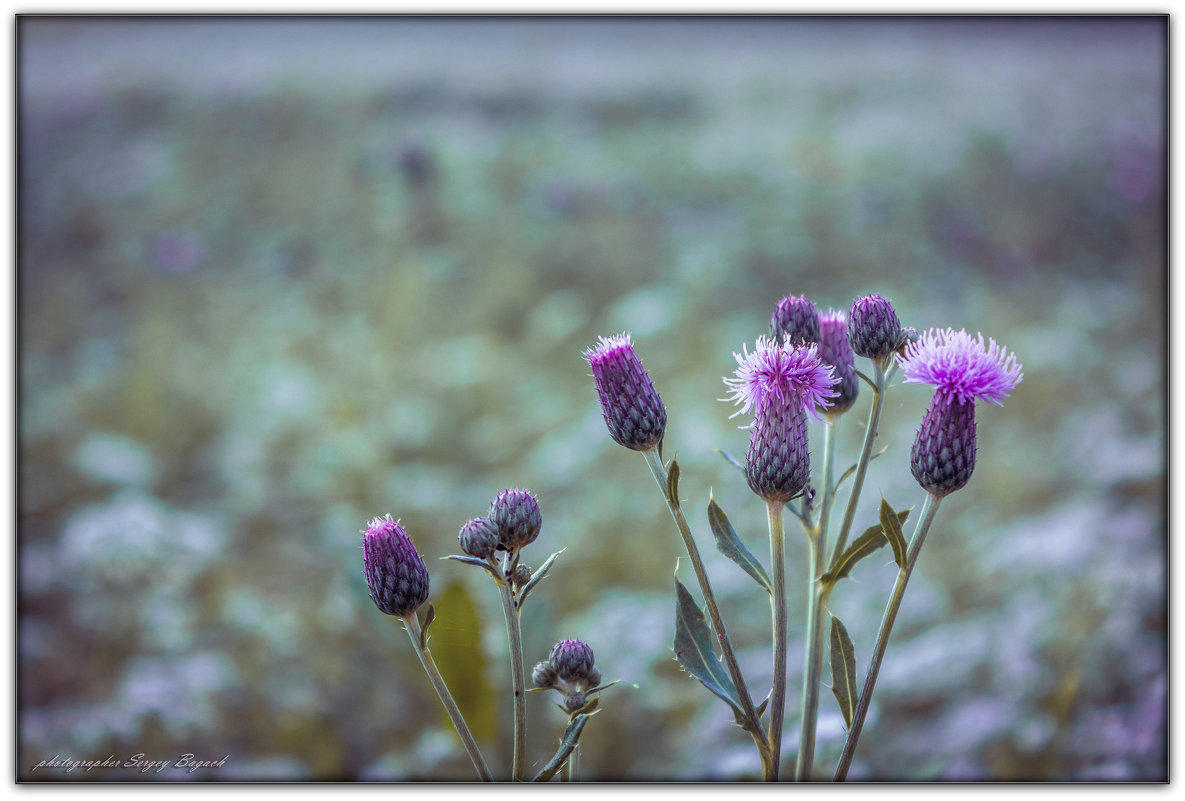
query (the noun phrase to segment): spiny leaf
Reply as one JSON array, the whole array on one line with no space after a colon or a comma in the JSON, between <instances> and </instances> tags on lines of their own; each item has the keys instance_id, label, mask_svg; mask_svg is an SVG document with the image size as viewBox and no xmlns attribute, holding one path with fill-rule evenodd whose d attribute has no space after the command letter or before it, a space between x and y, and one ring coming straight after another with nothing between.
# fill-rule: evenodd
<instances>
[{"instance_id":1,"label":"spiny leaf","mask_svg":"<svg viewBox=\"0 0 1185 801\"><path fill-rule=\"evenodd\" d=\"M831 614L830 648L831 654L832 688L843 714L846 726L850 728L858 696L856 684L856 667L853 643L842 623L835 616Z\"/></svg>"},{"instance_id":2,"label":"spiny leaf","mask_svg":"<svg viewBox=\"0 0 1185 801\"><path fill-rule=\"evenodd\" d=\"M553 757L533 780L535 782L547 782L559 772L578 743L579 739L584 727L591 715L587 714L579 714L571 719L564 731L559 748Z\"/></svg>"},{"instance_id":3,"label":"spiny leaf","mask_svg":"<svg viewBox=\"0 0 1185 801\"><path fill-rule=\"evenodd\" d=\"M772 595L773 591L772 582L761 564L740 540L724 512L710 495L707 511L709 523L715 538L716 545L719 551L740 566Z\"/></svg>"},{"instance_id":4,"label":"spiny leaf","mask_svg":"<svg viewBox=\"0 0 1185 801\"><path fill-rule=\"evenodd\" d=\"M668 498L671 504L677 507L679 506L678 488L678 484L680 473L679 467L676 460L673 459L668 470L667 479L667 487L666 489Z\"/></svg>"},{"instance_id":5,"label":"spiny leaf","mask_svg":"<svg viewBox=\"0 0 1185 801\"><path fill-rule=\"evenodd\" d=\"M906 546L901 523L896 513L883 497L879 512L881 528L893 551L895 561L899 568L904 569L906 561Z\"/></svg>"},{"instance_id":6,"label":"spiny leaf","mask_svg":"<svg viewBox=\"0 0 1185 801\"><path fill-rule=\"evenodd\" d=\"M473 557L457 555L442 556L442 560L453 560L473 565L484 568L488 572L497 580L502 580L498 573L487 561Z\"/></svg>"},{"instance_id":7,"label":"spiny leaf","mask_svg":"<svg viewBox=\"0 0 1185 801\"><path fill-rule=\"evenodd\" d=\"M884 546L888 542L879 523L867 529L837 558L833 562L828 572L819 579L825 583L834 583L847 576L854 565L860 560ZM913 507L896 514L899 522L903 524Z\"/></svg>"},{"instance_id":8,"label":"spiny leaf","mask_svg":"<svg viewBox=\"0 0 1185 801\"><path fill-rule=\"evenodd\" d=\"M435 607L430 601L427 605L427 610L420 625L420 648L422 652L427 649L428 630L435 617Z\"/></svg>"},{"instance_id":9,"label":"spiny leaf","mask_svg":"<svg viewBox=\"0 0 1185 801\"><path fill-rule=\"evenodd\" d=\"M528 594L540 580L542 580L557 558L566 549L562 549L554 553L534 572L529 580L522 588L519 593L518 603L520 609Z\"/></svg>"},{"instance_id":10,"label":"spiny leaf","mask_svg":"<svg viewBox=\"0 0 1185 801\"><path fill-rule=\"evenodd\" d=\"M711 635L705 622L704 617L688 590L675 578L677 596L676 619L674 645L675 655L682 668L696 678L708 689L730 705L735 712L743 712L734 684L713 650Z\"/></svg>"}]
</instances>

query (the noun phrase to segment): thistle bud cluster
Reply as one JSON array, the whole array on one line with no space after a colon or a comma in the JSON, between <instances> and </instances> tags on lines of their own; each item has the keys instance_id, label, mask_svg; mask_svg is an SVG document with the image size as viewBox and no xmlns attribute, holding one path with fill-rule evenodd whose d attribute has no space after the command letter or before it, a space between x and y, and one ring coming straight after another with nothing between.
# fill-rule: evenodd
<instances>
[{"instance_id":1,"label":"thistle bud cluster","mask_svg":"<svg viewBox=\"0 0 1185 801\"><path fill-rule=\"evenodd\" d=\"M584 707L588 700L588 695L600 689L602 674L596 666L592 648L582 641L574 639L565 639L556 643L548 660L536 664L531 675L536 689L555 689L563 698L564 709L570 714Z\"/></svg>"}]
</instances>

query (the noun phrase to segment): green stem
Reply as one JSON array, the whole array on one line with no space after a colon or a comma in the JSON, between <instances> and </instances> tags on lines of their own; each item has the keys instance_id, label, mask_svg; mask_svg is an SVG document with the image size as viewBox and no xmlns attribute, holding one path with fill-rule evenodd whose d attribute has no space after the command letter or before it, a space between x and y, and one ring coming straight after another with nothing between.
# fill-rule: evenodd
<instances>
[{"instance_id":1,"label":"green stem","mask_svg":"<svg viewBox=\"0 0 1185 801\"><path fill-rule=\"evenodd\" d=\"M421 648L421 625L413 612L404 619L405 628L412 642L421 664L429 678L439 698L451 720L482 781L493 781L492 775L460 711L450 693L437 667L429 650L425 647Z\"/></svg>"},{"instance_id":2,"label":"green stem","mask_svg":"<svg viewBox=\"0 0 1185 801\"><path fill-rule=\"evenodd\" d=\"M579 754L579 745L577 745L567 759L563 773L563 782L577 782L577 777Z\"/></svg>"},{"instance_id":3,"label":"green stem","mask_svg":"<svg viewBox=\"0 0 1185 801\"><path fill-rule=\"evenodd\" d=\"M769 743L761 729L760 719L750 696L713 594L703 562L680 506L669 498L667 492L667 472L655 447L641 452L658 485L681 536L701 589L707 610L721 647L726 667L738 692L749 730L758 748L763 767L764 780L777 779L777 761L771 752Z\"/></svg>"},{"instance_id":4,"label":"green stem","mask_svg":"<svg viewBox=\"0 0 1185 801\"><path fill-rule=\"evenodd\" d=\"M908 582L917 560L921 548L941 501L940 497L928 493L909 548L905 566L900 569L881 623L866 677L834 777L835 781L845 780L867 713L879 671L893 626Z\"/></svg>"},{"instance_id":5,"label":"green stem","mask_svg":"<svg viewBox=\"0 0 1185 801\"><path fill-rule=\"evenodd\" d=\"M842 554L855 514L871 455L872 447L877 436L887 382L887 371L881 361L876 361L874 365L874 379L876 384L864 440L843 522L832 553L831 564Z\"/></svg>"},{"instance_id":6,"label":"green stem","mask_svg":"<svg viewBox=\"0 0 1185 801\"><path fill-rule=\"evenodd\" d=\"M773 614L773 689L770 705L770 717L768 738L774 767L772 779L776 781L779 777L782 736L783 732L786 688L788 614L786 601L785 560L785 542L782 510L783 501L767 502L767 508L771 550L771 566L774 589L772 598Z\"/></svg>"},{"instance_id":7,"label":"green stem","mask_svg":"<svg viewBox=\"0 0 1185 801\"><path fill-rule=\"evenodd\" d=\"M521 781L523 777L525 754L525 694L526 690L522 651L520 620L512 589L511 578L513 567L509 561L505 563L511 566L503 571L505 575L499 585L507 626L514 697L514 741L513 748L512 781Z\"/></svg>"}]
</instances>

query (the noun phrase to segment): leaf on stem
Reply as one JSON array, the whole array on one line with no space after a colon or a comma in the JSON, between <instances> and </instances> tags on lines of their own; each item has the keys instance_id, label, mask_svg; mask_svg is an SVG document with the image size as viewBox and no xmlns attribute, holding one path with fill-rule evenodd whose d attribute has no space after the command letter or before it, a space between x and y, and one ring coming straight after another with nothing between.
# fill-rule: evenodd
<instances>
[{"instance_id":1,"label":"leaf on stem","mask_svg":"<svg viewBox=\"0 0 1185 801\"><path fill-rule=\"evenodd\" d=\"M819 578L821 582L833 584L848 575L855 564L862 559L882 547L888 542L880 522L876 525L868 528L838 557L834 560L828 572ZM904 523L913 507L896 514L899 523Z\"/></svg>"},{"instance_id":2,"label":"leaf on stem","mask_svg":"<svg viewBox=\"0 0 1185 801\"><path fill-rule=\"evenodd\" d=\"M458 561L484 568L488 572L497 580L502 581L496 569L485 560L479 559L474 557L457 555L442 556L442 559Z\"/></svg>"},{"instance_id":3,"label":"leaf on stem","mask_svg":"<svg viewBox=\"0 0 1185 801\"><path fill-rule=\"evenodd\" d=\"M739 470L743 473L745 469L744 465L737 460L737 459L727 452L722 449L717 449L718 453L731 465Z\"/></svg>"},{"instance_id":4,"label":"leaf on stem","mask_svg":"<svg viewBox=\"0 0 1185 801\"><path fill-rule=\"evenodd\" d=\"M577 715L571 719L564 731L558 750L541 771L532 781L536 782L547 782L557 774L563 767L570 755L576 748L581 734L591 714L587 713Z\"/></svg>"},{"instance_id":5,"label":"leaf on stem","mask_svg":"<svg viewBox=\"0 0 1185 801\"><path fill-rule=\"evenodd\" d=\"M678 494L678 483L680 474L680 470L676 460L672 459L667 474L667 485L666 490L668 499L673 506L678 507L680 504Z\"/></svg>"},{"instance_id":6,"label":"leaf on stem","mask_svg":"<svg viewBox=\"0 0 1185 801\"><path fill-rule=\"evenodd\" d=\"M832 678L832 689L844 717L846 726L850 729L858 695L856 683L856 668L853 644L844 626L835 616L831 615L830 645Z\"/></svg>"},{"instance_id":7,"label":"leaf on stem","mask_svg":"<svg viewBox=\"0 0 1185 801\"><path fill-rule=\"evenodd\" d=\"M542 580L557 558L566 549L562 549L552 554L539 568L535 570L531 577L519 592L518 599L518 605L520 610L528 594L540 580Z\"/></svg>"},{"instance_id":8,"label":"leaf on stem","mask_svg":"<svg viewBox=\"0 0 1185 801\"><path fill-rule=\"evenodd\" d=\"M773 591L772 582L760 562L742 543L724 512L710 495L707 511L709 522L718 550L741 567L772 595Z\"/></svg>"},{"instance_id":9,"label":"leaf on stem","mask_svg":"<svg viewBox=\"0 0 1185 801\"><path fill-rule=\"evenodd\" d=\"M882 496L882 501L879 513L881 528L893 551L895 561L899 568L904 568L906 561L906 544L902 530L902 521L897 514Z\"/></svg>"},{"instance_id":10,"label":"leaf on stem","mask_svg":"<svg viewBox=\"0 0 1185 801\"><path fill-rule=\"evenodd\" d=\"M596 687L589 690L585 693L586 697L590 696L594 693L598 693L620 682L620 680L615 680Z\"/></svg>"},{"instance_id":11,"label":"leaf on stem","mask_svg":"<svg viewBox=\"0 0 1185 801\"><path fill-rule=\"evenodd\" d=\"M430 601L427 605L427 610L420 624L420 630L419 643L421 652L427 650L428 631L431 624L435 618L435 607Z\"/></svg>"},{"instance_id":12,"label":"leaf on stem","mask_svg":"<svg viewBox=\"0 0 1185 801\"><path fill-rule=\"evenodd\" d=\"M676 577L677 604L674 645L675 655L682 668L696 678L708 689L731 706L735 713L744 714L734 683L713 650L711 636L703 614L688 591Z\"/></svg>"}]
</instances>

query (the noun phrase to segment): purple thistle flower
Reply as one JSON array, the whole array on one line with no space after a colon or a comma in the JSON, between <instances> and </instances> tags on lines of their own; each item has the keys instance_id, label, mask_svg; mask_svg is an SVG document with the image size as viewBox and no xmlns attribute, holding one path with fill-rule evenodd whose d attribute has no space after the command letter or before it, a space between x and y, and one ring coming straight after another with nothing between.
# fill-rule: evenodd
<instances>
[{"instance_id":1,"label":"purple thistle flower","mask_svg":"<svg viewBox=\"0 0 1185 801\"><path fill-rule=\"evenodd\" d=\"M819 354L823 362L833 367L839 381L835 387L837 394L832 405L826 413L830 416L835 416L849 409L856 401L859 389L859 379L854 362L854 354L848 339L847 326L847 316L841 311L830 310L818 316L820 332L819 341Z\"/></svg>"},{"instance_id":2,"label":"purple thistle flower","mask_svg":"<svg viewBox=\"0 0 1185 801\"><path fill-rule=\"evenodd\" d=\"M816 345L796 346L760 336L753 353L733 354L739 363L734 377L723 379L733 392L730 399L742 406L734 415L752 411L754 418L746 460L746 474L750 488L759 496L770 502L784 502L802 493L809 479L809 455L806 412L820 420L818 409L830 405L829 399L836 394L832 387L837 381L832 368L820 361Z\"/></svg>"},{"instance_id":3,"label":"purple thistle flower","mask_svg":"<svg viewBox=\"0 0 1185 801\"><path fill-rule=\"evenodd\" d=\"M462 527L459 534L459 544L463 552L469 556L481 559L485 559L493 555L500 542L499 530L497 525L488 518L473 518Z\"/></svg>"},{"instance_id":4,"label":"purple thistle flower","mask_svg":"<svg viewBox=\"0 0 1185 801\"><path fill-rule=\"evenodd\" d=\"M491 503L490 520L497 526L499 534L499 548L510 551L518 550L534 541L538 537L541 527L541 513L535 497L526 489L507 489L498 493Z\"/></svg>"},{"instance_id":5,"label":"purple thistle flower","mask_svg":"<svg viewBox=\"0 0 1185 801\"><path fill-rule=\"evenodd\" d=\"M815 305L804 296L789 295L777 303L771 319L771 331L774 338L797 345L818 343L820 335L819 317Z\"/></svg>"},{"instance_id":6,"label":"purple thistle flower","mask_svg":"<svg viewBox=\"0 0 1185 801\"><path fill-rule=\"evenodd\" d=\"M618 335L598 338L598 346L585 351L584 355L590 364L603 415L611 437L618 443L633 450L646 451L656 446L662 440L667 419L665 408L649 376L634 350L628 332Z\"/></svg>"},{"instance_id":7,"label":"purple thistle flower","mask_svg":"<svg viewBox=\"0 0 1185 801\"><path fill-rule=\"evenodd\" d=\"M581 681L587 679L594 668L594 656L592 648L582 641L574 639L565 639L556 643L552 650L549 661L557 676L561 679L572 682Z\"/></svg>"},{"instance_id":8,"label":"purple thistle flower","mask_svg":"<svg viewBox=\"0 0 1185 801\"><path fill-rule=\"evenodd\" d=\"M429 577L422 558L399 522L393 521L389 514L384 518L374 518L363 536L364 573L372 599L380 611L390 615L406 618L428 599Z\"/></svg>"},{"instance_id":9,"label":"purple thistle flower","mask_svg":"<svg viewBox=\"0 0 1185 801\"><path fill-rule=\"evenodd\" d=\"M964 330L957 332L950 328L930 330L905 347L898 359L905 376L904 383L927 383L935 386L936 390L915 439L911 452L911 471L921 486L935 496L942 497L966 486L974 469L977 449L974 404L979 399L999 406L1023 377L1021 366L1013 355L990 339L985 342L981 333L974 339Z\"/></svg>"},{"instance_id":10,"label":"purple thistle flower","mask_svg":"<svg viewBox=\"0 0 1185 801\"><path fill-rule=\"evenodd\" d=\"M897 315L890 301L877 294L872 294L856 299L851 306L848 335L850 343L855 354L877 361L887 356L901 347L903 340L903 332Z\"/></svg>"}]
</instances>

